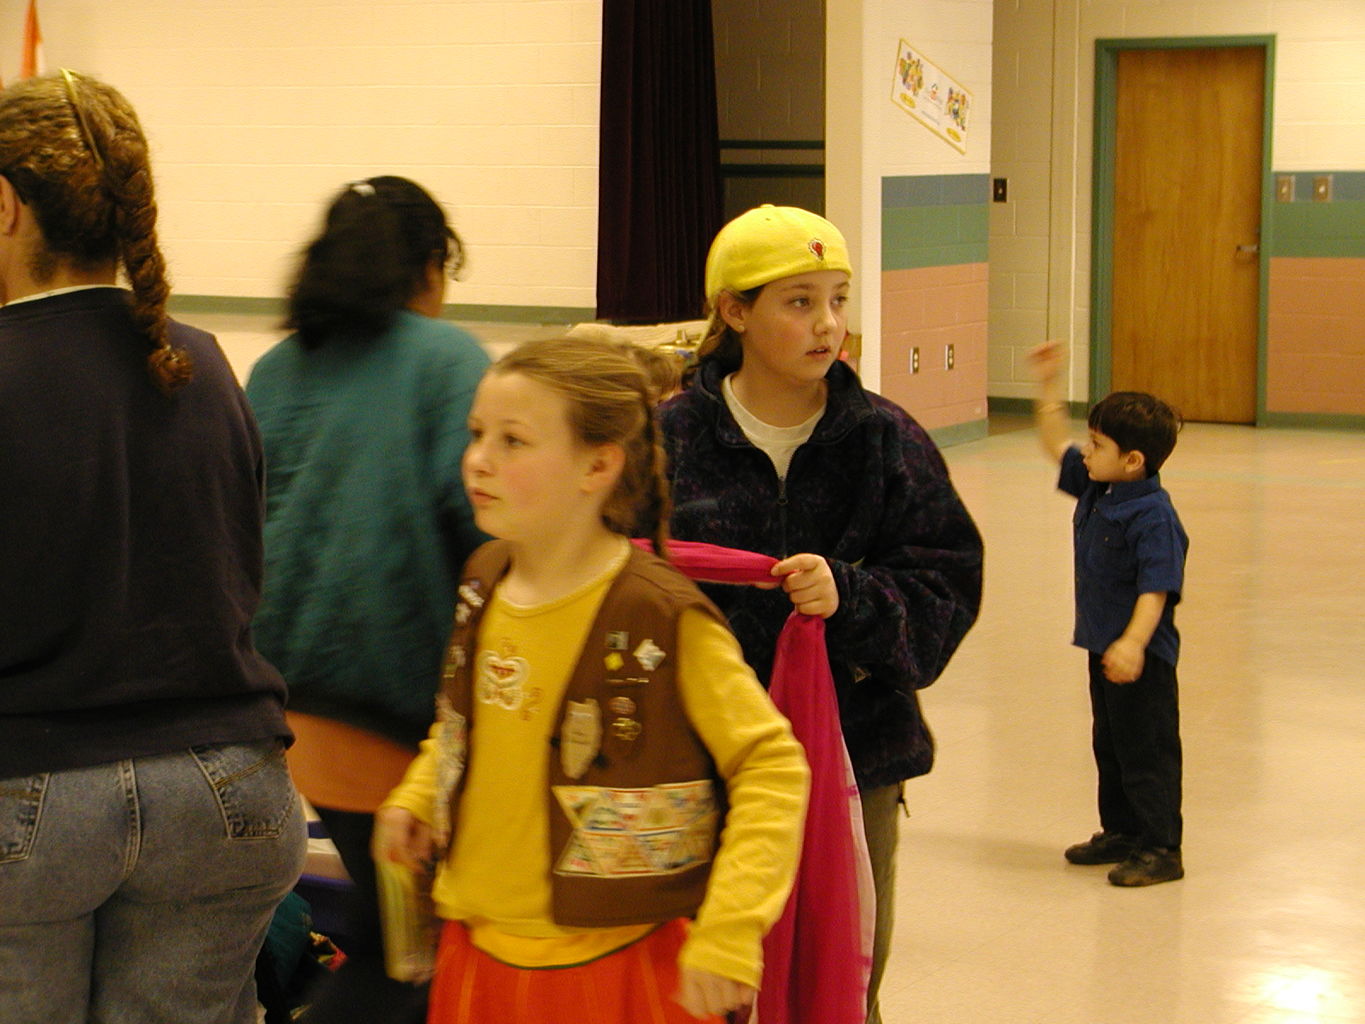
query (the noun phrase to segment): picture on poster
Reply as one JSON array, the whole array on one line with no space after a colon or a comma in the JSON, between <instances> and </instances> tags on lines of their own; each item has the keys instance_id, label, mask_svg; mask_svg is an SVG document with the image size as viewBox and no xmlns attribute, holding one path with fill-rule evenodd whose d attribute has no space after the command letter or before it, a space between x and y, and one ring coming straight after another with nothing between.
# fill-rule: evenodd
<instances>
[{"instance_id":1,"label":"picture on poster","mask_svg":"<svg viewBox=\"0 0 1365 1024\"><path fill-rule=\"evenodd\" d=\"M902 39L900 43L893 80L892 100L899 106L963 154L967 151L968 126L972 103L971 93Z\"/></svg>"}]
</instances>

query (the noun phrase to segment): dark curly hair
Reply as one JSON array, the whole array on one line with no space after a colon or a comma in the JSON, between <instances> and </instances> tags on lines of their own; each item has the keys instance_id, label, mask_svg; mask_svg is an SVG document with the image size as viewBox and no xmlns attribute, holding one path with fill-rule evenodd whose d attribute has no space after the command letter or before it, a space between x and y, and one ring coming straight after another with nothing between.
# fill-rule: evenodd
<instances>
[{"instance_id":1,"label":"dark curly hair","mask_svg":"<svg viewBox=\"0 0 1365 1024\"><path fill-rule=\"evenodd\" d=\"M1140 451L1144 457L1147 477L1155 475L1172 452L1184 421L1178 411L1162 400L1147 392L1113 392L1091 408L1087 426L1113 440L1121 452Z\"/></svg>"},{"instance_id":2,"label":"dark curly hair","mask_svg":"<svg viewBox=\"0 0 1365 1024\"><path fill-rule=\"evenodd\" d=\"M426 287L428 270L434 264L443 266L453 277L464 263L463 243L448 224L444 211L420 185L399 176L379 176L350 183L335 197L326 213L321 233L306 247L289 291L286 328L297 331L304 347L315 348L333 339L370 340L385 331L394 319Z\"/></svg>"}]
</instances>

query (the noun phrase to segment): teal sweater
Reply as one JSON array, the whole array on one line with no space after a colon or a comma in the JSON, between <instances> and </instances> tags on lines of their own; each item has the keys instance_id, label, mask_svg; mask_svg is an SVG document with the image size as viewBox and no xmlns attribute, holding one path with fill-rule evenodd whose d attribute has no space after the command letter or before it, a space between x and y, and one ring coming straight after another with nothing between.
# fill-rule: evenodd
<instances>
[{"instance_id":1,"label":"teal sweater","mask_svg":"<svg viewBox=\"0 0 1365 1024\"><path fill-rule=\"evenodd\" d=\"M451 324L403 312L385 334L368 343L332 342L310 352L293 335L266 353L252 369L246 391L262 432L266 462L265 578L262 603L254 621L256 645L286 678L291 709L344 721L416 745L432 720L441 653L451 626L457 575L467 554L486 538L475 528L461 481L460 460L468 439L466 421L475 388L490 360L472 336Z\"/></svg>"}]
</instances>

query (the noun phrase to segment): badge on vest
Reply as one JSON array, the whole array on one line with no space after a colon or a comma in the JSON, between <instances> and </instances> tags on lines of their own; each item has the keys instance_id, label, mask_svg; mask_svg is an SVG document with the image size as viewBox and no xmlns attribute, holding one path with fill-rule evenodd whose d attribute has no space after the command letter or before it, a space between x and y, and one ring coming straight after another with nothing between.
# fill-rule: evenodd
<instances>
[{"instance_id":1,"label":"badge on vest","mask_svg":"<svg viewBox=\"0 0 1365 1024\"><path fill-rule=\"evenodd\" d=\"M554 870L557 874L608 877L675 874L710 860L714 853L719 813L711 780L699 780L635 789L582 786L554 786L554 793L573 830L565 849L559 854Z\"/></svg>"},{"instance_id":2,"label":"badge on vest","mask_svg":"<svg viewBox=\"0 0 1365 1024\"><path fill-rule=\"evenodd\" d=\"M458 601L455 613L455 621L458 626L463 626L467 624L474 610L481 609L485 601L479 592L481 581L474 579L460 585L457 592Z\"/></svg>"},{"instance_id":3,"label":"badge on vest","mask_svg":"<svg viewBox=\"0 0 1365 1024\"><path fill-rule=\"evenodd\" d=\"M582 702L568 700L562 726L559 745L562 769L569 778L578 779L582 777L598 754L602 741L602 723L600 707L596 700L590 698Z\"/></svg>"},{"instance_id":4,"label":"badge on vest","mask_svg":"<svg viewBox=\"0 0 1365 1024\"><path fill-rule=\"evenodd\" d=\"M666 653L654 643L652 639L647 638L640 643L633 653L637 661L645 671L652 672L666 659Z\"/></svg>"},{"instance_id":5,"label":"badge on vest","mask_svg":"<svg viewBox=\"0 0 1365 1024\"><path fill-rule=\"evenodd\" d=\"M465 769L468 743L467 719L455 710L450 700L444 693L436 698L436 781L437 793L434 805L433 829L438 847L444 849L451 836L450 801L462 778Z\"/></svg>"}]
</instances>

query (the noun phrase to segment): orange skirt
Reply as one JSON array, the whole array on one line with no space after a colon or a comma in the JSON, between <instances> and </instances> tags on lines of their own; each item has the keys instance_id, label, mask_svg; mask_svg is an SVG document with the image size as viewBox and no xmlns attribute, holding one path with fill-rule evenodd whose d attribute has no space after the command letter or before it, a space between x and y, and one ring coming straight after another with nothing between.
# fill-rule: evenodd
<instances>
[{"instance_id":1,"label":"orange skirt","mask_svg":"<svg viewBox=\"0 0 1365 1024\"><path fill-rule=\"evenodd\" d=\"M686 935L686 924L679 919L665 924L633 944L588 964L531 970L501 963L471 945L463 923L449 921L444 924L437 955L435 976L430 989L428 1024L683 1024L698 1024L696 1019L673 1000L679 981L677 957ZM721 1017L705 1017L700 1021L722 1024Z\"/></svg>"}]
</instances>

